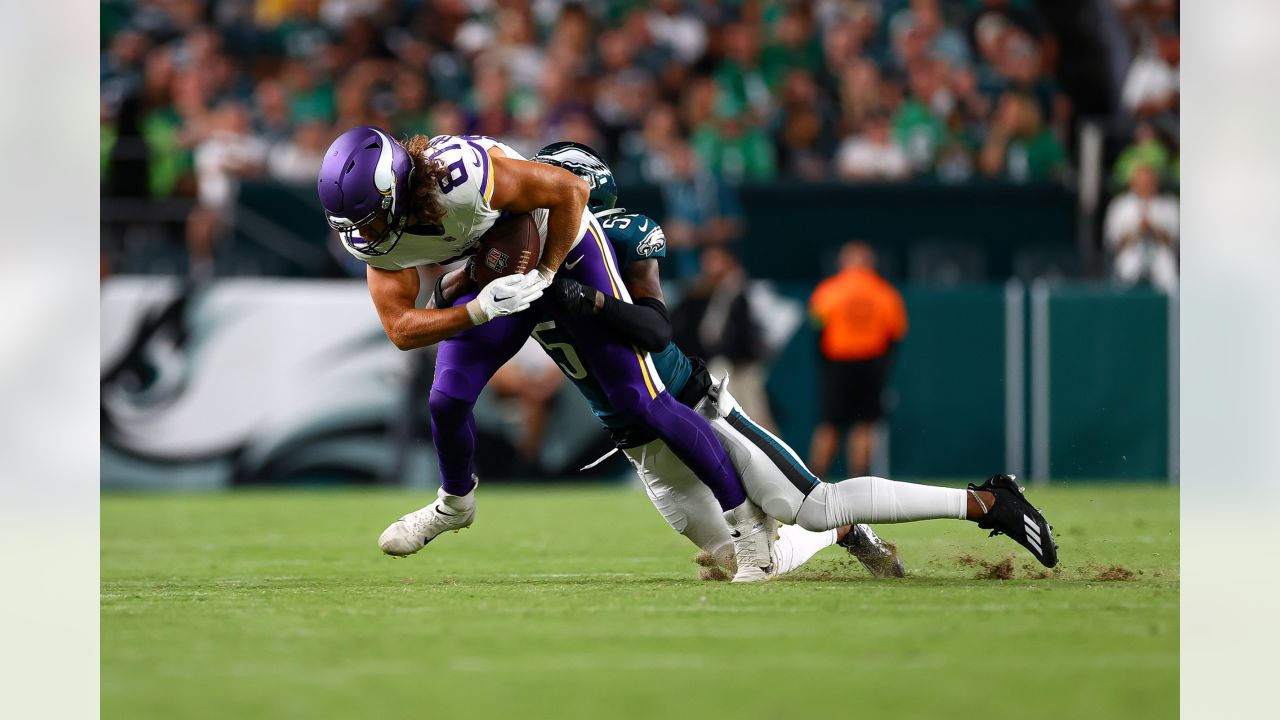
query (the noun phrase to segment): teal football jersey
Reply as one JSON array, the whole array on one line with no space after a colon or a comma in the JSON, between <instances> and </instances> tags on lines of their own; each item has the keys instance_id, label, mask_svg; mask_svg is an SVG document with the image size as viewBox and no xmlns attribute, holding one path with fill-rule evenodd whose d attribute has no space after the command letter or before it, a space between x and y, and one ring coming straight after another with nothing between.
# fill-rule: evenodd
<instances>
[{"instance_id":1,"label":"teal football jersey","mask_svg":"<svg viewBox=\"0 0 1280 720\"><path fill-rule=\"evenodd\" d=\"M665 235L657 222L642 214L627 214L624 209L619 208L596 215L616 253L620 266L624 267L639 260L666 257L666 246Z\"/></svg>"},{"instance_id":2,"label":"teal football jersey","mask_svg":"<svg viewBox=\"0 0 1280 720\"><path fill-rule=\"evenodd\" d=\"M556 360L563 372L578 388L599 420L611 431L627 431L633 424L633 420L620 414L609 404L607 396L582 362L573 338L552 320L537 324L532 335ZM615 209L597 215L622 268L641 260L663 257L667 254L665 237L658 223L645 215L625 213L625 209ZM664 385L673 396L678 395L691 377L692 369L690 361L674 343L669 343L661 352L651 354L651 359Z\"/></svg>"}]
</instances>

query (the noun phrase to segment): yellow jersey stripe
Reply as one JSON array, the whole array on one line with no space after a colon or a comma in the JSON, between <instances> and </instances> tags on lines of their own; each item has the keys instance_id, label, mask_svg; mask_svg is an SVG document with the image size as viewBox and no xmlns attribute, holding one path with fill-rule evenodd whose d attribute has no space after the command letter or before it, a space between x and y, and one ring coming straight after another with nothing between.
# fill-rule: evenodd
<instances>
[{"instance_id":1,"label":"yellow jersey stripe","mask_svg":"<svg viewBox=\"0 0 1280 720\"><path fill-rule=\"evenodd\" d=\"M609 278L613 296L616 300L621 298L618 288L613 276L615 272L610 261L608 250L604 246L602 238L594 229L594 222L588 225L588 232L593 237L602 256L607 271L606 274Z\"/></svg>"},{"instance_id":2,"label":"yellow jersey stripe","mask_svg":"<svg viewBox=\"0 0 1280 720\"><path fill-rule=\"evenodd\" d=\"M594 222L588 226L588 231L595 240L600 251L607 270L606 274L609 278L614 299L621 299L616 282L613 277L616 271L610 260L609 252L604 245L600 234L595 231ZM658 393L652 380L644 354L633 347L633 351L637 358L646 386L651 398L656 398Z\"/></svg>"},{"instance_id":3,"label":"yellow jersey stripe","mask_svg":"<svg viewBox=\"0 0 1280 720\"><path fill-rule=\"evenodd\" d=\"M483 190L483 194L486 205L490 204L494 186L494 175L491 158L487 151L481 153L485 165L484 174L486 177L486 184Z\"/></svg>"}]
</instances>

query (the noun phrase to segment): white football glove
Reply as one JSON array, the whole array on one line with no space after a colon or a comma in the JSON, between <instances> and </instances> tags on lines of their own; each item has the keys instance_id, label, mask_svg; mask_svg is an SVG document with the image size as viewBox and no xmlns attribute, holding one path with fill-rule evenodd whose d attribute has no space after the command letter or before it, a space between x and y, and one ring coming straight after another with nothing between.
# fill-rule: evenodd
<instances>
[{"instance_id":1,"label":"white football glove","mask_svg":"<svg viewBox=\"0 0 1280 720\"><path fill-rule=\"evenodd\" d=\"M542 290L550 286L554 278L555 273L542 265L539 265L523 275L525 286L531 288L537 288Z\"/></svg>"},{"instance_id":2,"label":"white football glove","mask_svg":"<svg viewBox=\"0 0 1280 720\"><path fill-rule=\"evenodd\" d=\"M524 275L511 275L494 280L482 289L476 298L469 302L466 306L473 323L479 325L495 318L520 312L530 307L531 303L541 297L545 285L530 285Z\"/></svg>"}]
</instances>

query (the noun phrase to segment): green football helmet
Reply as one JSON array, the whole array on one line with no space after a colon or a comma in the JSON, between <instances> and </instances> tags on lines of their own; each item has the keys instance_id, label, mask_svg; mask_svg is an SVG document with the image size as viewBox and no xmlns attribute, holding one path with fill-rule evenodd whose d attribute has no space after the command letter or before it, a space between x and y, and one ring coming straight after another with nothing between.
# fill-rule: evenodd
<instances>
[{"instance_id":1,"label":"green football helmet","mask_svg":"<svg viewBox=\"0 0 1280 720\"><path fill-rule=\"evenodd\" d=\"M615 208L618 198L617 185L611 170L595 150L583 144L565 141L550 144L540 150L533 156L532 160L560 167L571 172L585 180L590 188L588 206L592 214Z\"/></svg>"}]
</instances>

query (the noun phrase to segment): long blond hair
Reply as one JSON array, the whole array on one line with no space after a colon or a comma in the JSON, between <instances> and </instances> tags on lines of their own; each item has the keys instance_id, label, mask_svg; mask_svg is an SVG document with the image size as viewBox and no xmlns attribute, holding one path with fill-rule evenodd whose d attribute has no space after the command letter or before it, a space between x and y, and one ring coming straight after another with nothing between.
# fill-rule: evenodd
<instances>
[{"instance_id":1,"label":"long blond hair","mask_svg":"<svg viewBox=\"0 0 1280 720\"><path fill-rule=\"evenodd\" d=\"M442 181L449 177L448 169L440 162L428 159L428 150L431 138L424 135L414 135L401 144L409 154L413 165L413 178L409 203L410 216L425 224L441 224L444 213L439 196L439 188Z\"/></svg>"}]
</instances>

